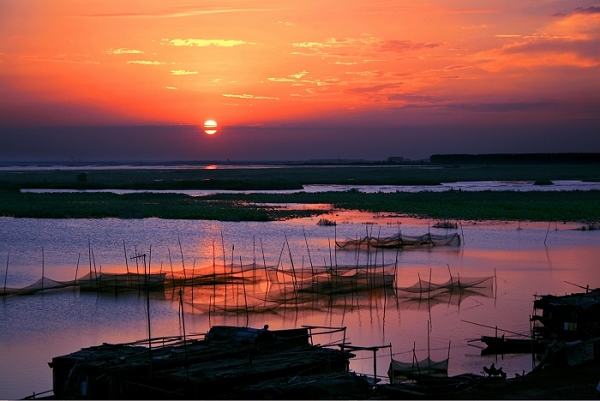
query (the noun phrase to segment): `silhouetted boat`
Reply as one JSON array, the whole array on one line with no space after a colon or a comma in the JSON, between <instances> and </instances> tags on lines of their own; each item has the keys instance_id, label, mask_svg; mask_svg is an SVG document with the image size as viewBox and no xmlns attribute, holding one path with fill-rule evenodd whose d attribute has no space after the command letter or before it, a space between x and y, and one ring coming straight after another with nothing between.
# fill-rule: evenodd
<instances>
[{"instance_id":1,"label":"silhouetted boat","mask_svg":"<svg viewBox=\"0 0 600 401\"><path fill-rule=\"evenodd\" d=\"M487 347L481 351L481 355L500 354L523 353L530 353L541 354L546 350L546 345L537 340L523 338L523 339L489 336L481 336L481 341L485 343Z\"/></svg>"}]
</instances>

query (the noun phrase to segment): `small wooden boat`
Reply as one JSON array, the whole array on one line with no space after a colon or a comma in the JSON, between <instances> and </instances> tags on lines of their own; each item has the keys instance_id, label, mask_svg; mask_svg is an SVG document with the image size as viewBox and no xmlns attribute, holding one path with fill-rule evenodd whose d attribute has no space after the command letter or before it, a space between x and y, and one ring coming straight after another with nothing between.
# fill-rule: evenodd
<instances>
[{"instance_id":1,"label":"small wooden boat","mask_svg":"<svg viewBox=\"0 0 600 401\"><path fill-rule=\"evenodd\" d=\"M523 339L501 337L481 336L481 341L485 343L487 347L481 351L481 355L501 354L520 353L528 353L543 354L546 348L545 345L537 340L523 338Z\"/></svg>"}]
</instances>

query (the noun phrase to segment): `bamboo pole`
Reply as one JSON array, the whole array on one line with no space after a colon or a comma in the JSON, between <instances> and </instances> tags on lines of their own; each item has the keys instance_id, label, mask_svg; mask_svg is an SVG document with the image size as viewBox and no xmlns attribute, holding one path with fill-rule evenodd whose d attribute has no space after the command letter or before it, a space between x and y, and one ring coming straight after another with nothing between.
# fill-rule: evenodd
<instances>
[{"instance_id":1,"label":"bamboo pole","mask_svg":"<svg viewBox=\"0 0 600 401\"><path fill-rule=\"evenodd\" d=\"M235 246L233 244L232 247L231 259L230 272L230 277L232 288L233 289L235 289L235 296L234 300L237 306L238 303L239 293L239 286L235 286L234 273L234 250Z\"/></svg>"},{"instance_id":2,"label":"bamboo pole","mask_svg":"<svg viewBox=\"0 0 600 401\"><path fill-rule=\"evenodd\" d=\"M544 246L546 243L546 242L550 228L550 224L552 223L548 222L548 226L544 241Z\"/></svg>"},{"instance_id":3,"label":"bamboo pole","mask_svg":"<svg viewBox=\"0 0 600 401\"><path fill-rule=\"evenodd\" d=\"M41 291L43 294L44 288L44 279L45 271L44 255L44 251L43 247L41 248L42 252L42 272L41 287Z\"/></svg>"},{"instance_id":4,"label":"bamboo pole","mask_svg":"<svg viewBox=\"0 0 600 401\"><path fill-rule=\"evenodd\" d=\"M243 268L242 259L241 254L239 257L241 270L242 276L242 283L244 296L245 308L247 317L249 312L248 307L247 296L246 289L244 273Z\"/></svg>"},{"instance_id":5,"label":"bamboo pole","mask_svg":"<svg viewBox=\"0 0 600 401\"><path fill-rule=\"evenodd\" d=\"M390 361L391 369L392 373L389 378L390 382L390 384L394 384L394 377L393 360L393 350L391 341L389 345L390 349Z\"/></svg>"},{"instance_id":6,"label":"bamboo pole","mask_svg":"<svg viewBox=\"0 0 600 401\"><path fill-rule=\"evenodd\" d=\"M371 293L374 289L374 283L375 285L373 278L375 277L376 271L377 260L380 238L381 231L381 227L379 227L378 234L376 241L375 251L374 262L373 268L371 274L367 274L370 289Z\"/></svg>"},{"instance_id":7,"label":"bamboo pole","mask_svg":"<svg viewBox=\"0 0 600 401\"><path fill-rule=\"evenodd\" d=\"M497 330L508 333L526 337L529 337L529 335L525 335L521 333L511 331L500 328L500 329L496 326L491 326L477 323L465 320L461 320L461 321L475 325L482 327L495 329L496 333L496 337L497 335Z\"/></svg>"},{"instance_id":8,"label":"bamboo pole","mask_svg":"<svg viewBox=\"0 0 600 401\"><path fill-rule=\"evenodd\" d=\"M150 380L152 377L152 354L151 317L150 311L149 276L150 272L151 250L151 245L149 257L148 269L146 269L146 256L144 253L143 255L144 271L146 294L147 325L148 329L148 337L149 359L149 372Z\"/></svg>"},{"instance_id":9,"label":"bamboo pole","mask_svg":"<svg viewBox=\"0 0 600 401\"><path fill-rule=\"evenodd\" d=\"M297 276L296 274L292 256L291 251L288 240L286 235L284 233L285 241L285 242L287 246L290 259L290 261L292 269L293 279L294 289L294 293L297 293Z\"/></svg>"},{"instance_id":10,"label":"bamboo pole","mask_svg":"<svg viewBox=\"0 0 600 401\"><path fill-rule=\"evenodd\" d=\"M74 283L73 291L75 291L75 287L77 283L78 268L79 266L80 258L80 254L79 252L78 257L76 268Z\"/></svg>"},{"instance_id":11,"label":"bamboo pole","mask_svg":"<svg viewBox=\"0 0 600 401\"><path fill-rule=\"evenodd\" d=\"M127 254L125 244L125 240L123 240L123 245L125 260L126 266L126 270L129 275L129 269L128 265Z\"/></svg>"},{"instance_id":12,"label":"bamboo pole","mask_svg":"<svg viewBox=\"0 0 600 401\"><path fill-rule=\"evenodd\" d=\"M179 292L180 304L180 311L182 326L182 330L184 341L184 352L185 362L186 374L186 378L189 382L189 376L188 359L187 348L186 331L185 327L184 310L184 306L182 293L182 289L180 288Z\"/></svg>"},{"instance_id":13,"label":"bamboo pole","mask_svg":"<svg viewBox=\"0 0 600 401\"><path fill-rule=\"evenodd\" d=\"M181 258L182 262L182 266L184 275L184 281L186 281L187 280L186 275L184 259L181 242L179 237L178 235L178 240L180 251Z\"/></svg>"},{"instance_id":14,"label":"bamboo pole","mask_svg":"<svg viewBox=\"0 0 600 401\"><path fill-rule=\"evenodd\" d=\"M256 248L255 237L253 234L253 283L256 283Z\"/></svg>"},{"instance_id":15,"label":"bamboo pole","mask_svg":"<svg viewBox=\"0 0 600 401\"><path fill-rule=\"evenodd\" d=\"M3 291L3 296L6 296L6 287L8 271L9 261L9 253L7 253L7 257L6 266L5 275Z\"/></svg>"},{"instance_id":16,"label":"bamboo pole","mask_svg":"<svg viewBox=\"0 0 600 401\"><path fill-rule=\"evenodd\" d=\"M377 381L377 368L376 357L378 349L376 348L373 349L374 365L374 379L373 384L376 385Z\"/></svg>"},{"instance_id":17,"label":"bamboo pole","mask_svg":"<svg viewBox=\"0 0 600 401\"><path fill-rule=\"evenodd\" d=\"M331 245L329 237L328 240L329 249L330 261L330 269L334 272L335 276L335 280L333 284L334 284L335 288L337 288L338 280L338 274L337 263L335 269L336 270L333 270L333 266L331 250Z\"/></svg>"},{"instance_id":18,"label":"bamboo pole","mask_svg":"<svg viewBox=\"0 0 600 401\"><path fill-rule=\"evenodd\" d=\"M307 240L307 239L304 227L303 229L303 233L307 249L308 256L310 265L311 267L311 271L313 279L314 279L314 274L315 274L310 252L309 246Z\"/></svg>"},{"instance_id":19,"label":"bamboo pole","mask_svg":"<svg viewBox=\"0 0 600 401\"><path fill-rule=\"evenodd\" d=\"M213 256L213 298L216 304L216 258L215 243L214 238L212 242ZM210 310L211 304L209 298L209 319L210 317Z\"/></svg>"},{"instance_id":20,"label":"bamboo pole","mask_svg":"<svg viewBox=\"0 0 600 401\"><path fill-rule=\"evenodd\" d=\"M88 240L88 250L89 268L90 286L91 289L92 275L92 264L91 247L91 243L89 237Z\"/></svg>"},{"instance_id":21,"label":"bamboo pole","mask_svg":"<svg viewBox=\"0 0 600 401\"><path fill-rule=\"evenodd\" d=\"M175 279L174 273L172 260L170 250L170 248L168 248L168 255L170 264L171 272L173 280Z\"/></svg>"},{"instance_id":22,"label":"bamboo pole","mask_svg":"<svg viewBox=\"0 0 600 401\"><path fill-rule=\"evenodd\" d=\"M192 274L191 283L192 301L192 306L194 303L194 282L195 272L196 258L194 258L193 263ZM194 309L192 307L192 313L194 313Z\"/></svg>"},{"instance_id":23,"label":"bamboo pole","mask_svg":"<svg viewBox=\"0 0 600 401\"><path fill-rule=\"evenodd\" d=\"M224 309L226 309L227 299L227 286L226 265L226 256L225 249L224 238L222 230L221 231L221 238L223 257L223 276L225 280L224 285L224 298L223 296L224 304ZM216 308L216 299L215 301L215 310Z\"/></svg>"},{"instance_id":24,"label":"bamboo pole","mask_svg":"<svg viewBox=\"0 0 600 401\"><path fill-rule=\"evenodd\" d=\"M265 278L267 285L267 289L266 291L268 292L270 288L270 281L268 277L267 267L266 262L262 241L262 239L260 239L260 243L263 261L264 268L265 274ZM265 295L264 300L264 304L266 307L267 298Z\"/></svg>"},{"instance_id":25,"label":"bamboo pole","mask_svg":"<svg viewBox=\"0 0 600 401\"><path fill-rule=\"evenodd\" d=\"M141 288L140 277L139 268L138 255L137 248L138 247L134 246L134 252L136 256L131 259L135 259L136 263L136 270L137 274L136 278L138 286L138 292L141 292Z\"/></svg>"},{"instance_id":26,"label":"bamboo pole","mask_svg":"<svg viewBox=\"0 0 600 401\"><path fill-rule=\"evenodd\" d=\"M336 269L338 264L337 259L337 224L335 224L334 227L334 254Z\"/></svg>"}]
</instances>

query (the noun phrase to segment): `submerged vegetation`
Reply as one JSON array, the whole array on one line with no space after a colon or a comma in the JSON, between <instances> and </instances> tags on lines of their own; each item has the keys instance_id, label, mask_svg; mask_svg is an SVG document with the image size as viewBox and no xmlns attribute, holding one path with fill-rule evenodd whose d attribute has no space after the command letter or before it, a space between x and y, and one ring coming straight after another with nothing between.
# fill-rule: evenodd
<instances>
[{"instance_id":1,"label":"submerged vegetation","mask_svg":"<svg viewBox=\"0 0 600 401\"><path fill-rule=\"evenodd\" d=\"M330 204L339 209L351 209L377 213L395 213L435 219L569 221L600 222L600 191L499 192L495 191L469 192L457 191L406 193L362 193L355 189L344 192L278 194L218 194L202 197L171 193L139 193L120 195L110 193L20 193L23 188L172 190L191 189L254 190L295 189L312 184L370 185L435 185L443 182L496 180L503 181L532 181L539 185L552 185L553 180L600 181L600 164L519 164L446 166L425 164L421 165L309 166L289 165L277 168L265 167L217 169L191 168L90 169L85 171L69 169L60 170L4 171L0 178L0 216L40 218L134 218L197 219L231 221L268 221L320 215L328 212L317 207L310 209L310 204ZM299 203L309 205L301 210L270 205L274 203L287 204Z\"/></svg>"}]
</instances>

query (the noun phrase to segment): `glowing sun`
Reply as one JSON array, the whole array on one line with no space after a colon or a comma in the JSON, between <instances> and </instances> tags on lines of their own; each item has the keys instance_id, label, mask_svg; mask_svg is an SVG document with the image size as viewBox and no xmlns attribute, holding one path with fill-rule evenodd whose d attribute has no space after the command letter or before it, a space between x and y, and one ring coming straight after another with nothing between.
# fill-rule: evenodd
<instances>
[{"instance_id":1,"label":"glowing sun","mask_svg":"<svg viewBox=\"0 0 600 401\"><path fill-rule=\"evenodd\" d=\"M217 131L217 123L213 120L207 120L204 124L204 129L206 134L211 135L215 134Z\"/></svg>"}]
</instances>

